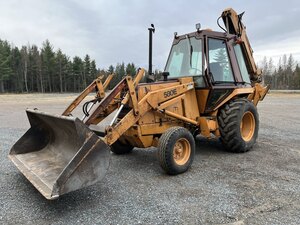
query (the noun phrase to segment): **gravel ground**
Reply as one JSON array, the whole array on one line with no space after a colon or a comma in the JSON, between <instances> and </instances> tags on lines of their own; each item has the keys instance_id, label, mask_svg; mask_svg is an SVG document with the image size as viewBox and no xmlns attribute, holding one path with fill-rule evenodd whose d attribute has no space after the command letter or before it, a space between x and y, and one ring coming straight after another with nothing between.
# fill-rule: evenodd
<instances>
[{"instance_id":1,"label":"gravel ground","mask_svg":"<svg viewBox=\"0 0 300 225\"><path fill-rule=\"evenodd\" d=\"M232 224L236 225L247 224L300 224L300 122L299 118L300 106L300 94L269 94L258 108L260 115L260 124L259 137L253 150L244 154L234 154L225 152L217 140L207 141L198 137L196 155L192 168L186 173L176 176L167 176L160 168L157 161L155 148L146 150L136 149L130 154L122 156L112 155L110 168L108 173L102 181L92 186L65 195L54 201L48 201L35 189L7 158L8 152L11 147L29 127L24 109L37 107L41 110L59 114L76 95L63 95L53 94L45 95L38 94L34 95L0 95L0 224L173 224Z\"/></svg>"}]
</instances>

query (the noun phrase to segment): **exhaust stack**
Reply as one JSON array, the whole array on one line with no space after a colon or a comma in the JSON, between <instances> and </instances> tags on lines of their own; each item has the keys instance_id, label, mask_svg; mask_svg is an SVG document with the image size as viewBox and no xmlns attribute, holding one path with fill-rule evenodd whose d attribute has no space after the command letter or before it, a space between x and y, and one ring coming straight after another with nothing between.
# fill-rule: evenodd
<instances>
[{"instance_id":1,"label":"exhaust stack","mask_svg":"<svg viewBox=\"0 0 300 225\"><path fill-rule=\"evenodd\" d=\"M155 29L154 24L153 25L152 23L150 28L148 28L149 32L149 62L148 75L152 76L151 75L153 74L152 69L152 48L153 34L155 33Z\"/></svg>"}]
</instances>

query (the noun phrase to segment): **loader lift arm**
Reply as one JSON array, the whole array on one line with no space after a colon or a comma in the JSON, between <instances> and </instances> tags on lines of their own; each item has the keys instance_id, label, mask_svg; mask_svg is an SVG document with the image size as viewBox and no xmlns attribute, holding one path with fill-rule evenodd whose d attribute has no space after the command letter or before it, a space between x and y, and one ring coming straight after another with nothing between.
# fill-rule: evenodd
<instances>
[{"instance_id":1,"label":"loader lift arm","mask_svg":"<svg viewBox=\"0 0 300 225\"><path fill-rule=\"evenodd\" d=\"M104 98L105 96L105 91L108 86L114 75L115 74L110 74L107 78L103 84L102 83L101 81L103 77L100 76L93 81L74 101L68 106L62 114L64 116L69 116L74 109L83 101L85 97L93 91L96 90L97 94L94 98L99 100Z\"/></svg>"},{"instance_id":2,"label":"loader lift arm","mask_svg":"<svg viewBox=\"0 0 300 225\"><path fill-rule=\"evenodd\" d=\"M184 94L189 91L194 89L194 81L186 79L179 79L178 85L176 85L159 90L150 92L143 97L139 102L133 103L136 98L136 94L134 89L129 90L126 95L127 97L129 94L133 106L131 110L114 126L109 126L106 130L108 134L104 137L105 141L108 145L112 145L116 141L130 128L144 115L148 112L152 110L156 111L170 117L172 117L182 121L188 123L198 126L199 124L197 121L175 113L173 113L165 109L168 106L174 104L174 102L184 99ZM164 93L174 91L175 94L171 96L164 96ZM126 78L129 87L135 83L130 79ZM124 100L128 101L125 97Z\"/></svg>"},{"instance_id":3,"label":"loader lift arm","mask_svg":"<svg viewBox=\"0 0 300 225\"><path fill-rule=\"evenodd\" d=\"M103 115L102 114L104 110L106 110L109 105L119 96L124 88L125 88L129 89L124 94L121 101L118 102L121 104L119 108L121 111L123 107L128 101L130 97L131 98L134 106L135 106L135 110L137 110L137 105L136 107L137 102L134 88L135 89L137 85L142 78L144 74L144 69L139 69L137 74L133 82L132 83L132 78L129 76L124 77L113 89L100 103L99 105L87 119L85 122L86 125L97 124L115 109L117 108L118 101L116 101L113 108L109 110L109 112Z\"/></svg>"},{"instance_id":4,"label":"loader lift arm","mask_svg":"<svg viewBox=\"0 0 300 225\"><path fill-rule=\"evenodd\" d=\"M187 79L183 78L178 81L176 85L159 90L150 92L138 101L136 90L138 84L146 71L144 69L140 69L134 79L129 76L124 77L114 88L100 103L90 116L86 119L85 123L86 125L97 124L109 114L113 111L117 109L117 111L109 126L106 127L105 131L104 142L109 145L111 145L116 141L144 115L148 112L152 110L156 111L167 116L175 118L184 122L192 124L196 126L200 124L197 121L175 113L169 112L166 108L178 101L184 100L184 95L188 90L193 90L194 86L192 79ZM122 119L117 121L118 116L125 104L130 104L131 109ZM119 96L122 90L126 90L119 101L115 101L116 97ZM108 113L103 114L103 111L107 109L109 105L114 105ZM172 91L173 90L176 94L168 96L164 96L164 93Z\"/></svg>"}]
</instances>

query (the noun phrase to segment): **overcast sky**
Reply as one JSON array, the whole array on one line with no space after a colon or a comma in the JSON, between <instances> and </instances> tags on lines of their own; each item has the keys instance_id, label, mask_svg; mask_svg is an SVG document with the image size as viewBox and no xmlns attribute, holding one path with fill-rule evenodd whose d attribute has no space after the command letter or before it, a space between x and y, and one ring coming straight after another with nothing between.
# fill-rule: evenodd
<instances>
[{"instance_id":1,"label":"overcast sky","mask_svg":"<svg viewBox=\"0 0 300 225\"><path fill-rule=\"evenodd\" d=\"M107 68L110 64L114 65L118 62L133 62L138 66L147 68L148 60L148 28L151 23L155 23L156 31L154 38L154 45L153 60L154 68L163 69L172 41L175 30L180 34L191 32L195 30L195 24L200 21L202 28L211 28L215 30L220 30L215 22L224 8L233 7L238 13L246 11L243 21L247 28L248 35L257 60L261 60L263 56L273 57L276 63L280 55L292 53L300 63L300 0L294 0L285 1L279 0L232 0L228 1L216 0L153 0L149 1L135 0L60 0L0 0L0 38L13 43L17 46L25 45L29 43L41 46L44 40L49 39L55 49L61 48L66 54L72 57L76 55L83 57L86 53L96 60L98 68Z\"/></svg>"}]
</instances>

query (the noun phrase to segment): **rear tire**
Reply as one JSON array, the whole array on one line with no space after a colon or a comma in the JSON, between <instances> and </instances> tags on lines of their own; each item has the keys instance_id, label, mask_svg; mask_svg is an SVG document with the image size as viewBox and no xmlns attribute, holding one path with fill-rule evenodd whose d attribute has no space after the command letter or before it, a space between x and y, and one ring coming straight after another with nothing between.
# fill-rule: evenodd
<instances>
[{"instance_id":1,"label":"rear tire","mask_svg":"<svg viewBox=\"0 0 300 225\"><path fill-rule=\"evenodd\" d=\"M180 127L171 127L160 137L158 145L158 154L159 162L162 168L167 174L174 175L182 173L188 170L192 164L194 159L195 151L195 141L193 136L186 128Z\"/></svg>"},{"instance_id":2,"label":"rear tire","mask_svg":"<svg viewBox=\"0 0 300 225\"><path fill-rule=\"evenodd\" d=\"M221 136L221 141L226 150L231 152L240 153L247 152L252 148L256 141L258 135L259 125L259 118L256 107L248 99L239 98L231 101L223 107L220 111L218 118L219 128Z\"/></svg>"},{"instance_id":3,"label":"rear tire","mask_svg":"<svg viewBox=\"0 0 300 225\"><path fill-rule=\"evenodd\" d=\"M125 144L121 142L118 140L113 144L111 146L111 151L116 154L121 155L121 154L125 154L130 153L133 149L135 147L129 144Z\"/></svg>"}]
</instances>

